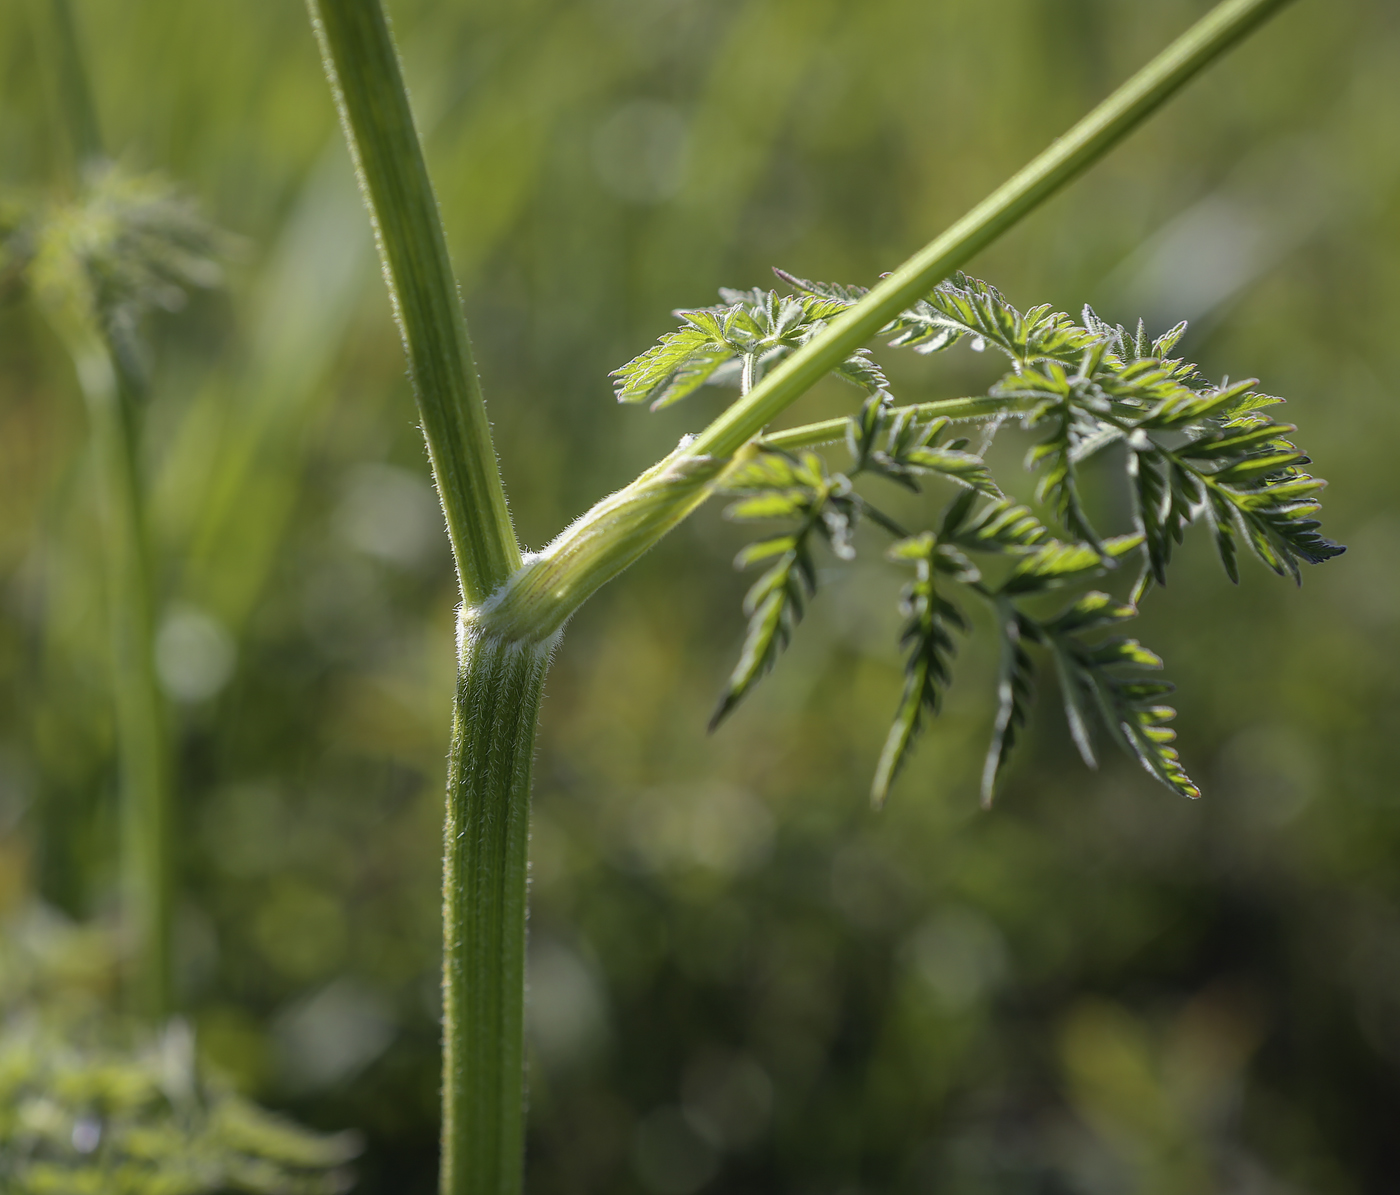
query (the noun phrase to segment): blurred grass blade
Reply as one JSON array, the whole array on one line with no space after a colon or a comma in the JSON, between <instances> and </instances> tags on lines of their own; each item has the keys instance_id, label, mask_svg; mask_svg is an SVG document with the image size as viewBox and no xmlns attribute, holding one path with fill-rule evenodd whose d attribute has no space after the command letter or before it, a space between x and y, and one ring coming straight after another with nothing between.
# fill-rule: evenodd
<instances>
[{"instance_id":1,"label":"blurred grass blade","mask_svg":"<svg viewBox=\"0 0 1400 1195\"><path fill-rule=\"evenodd\" d=\"M247 369L229 383L211 385L192 403L164 460L156 498L157 513L170 540L187 545L179 585L185 596L238 632L263 593L301 489L308 435L332 397L326 379L343 349L372 272L373 253L361 203L338 136L308 178L259 281L253 309L260 313L252 333Z\"/></svg>"},{"instance_id":2,"label":"blurred grass blade","mask_svg":"<svg viewBox=\"0 0 1400 1195\"><path fill-rule=\"evenodd\" d=\"M29 0L33 23L47 72L53 107L59 115L79 175L90 164L100 161L106 156L99 122L81 49L81 44L69 0Z\"/></svg>"}]
</instances>

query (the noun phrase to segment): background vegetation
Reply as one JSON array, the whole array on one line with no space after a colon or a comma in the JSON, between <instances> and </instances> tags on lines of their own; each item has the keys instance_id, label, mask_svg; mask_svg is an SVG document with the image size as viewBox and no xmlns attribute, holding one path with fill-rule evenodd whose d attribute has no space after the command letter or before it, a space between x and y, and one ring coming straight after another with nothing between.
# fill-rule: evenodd
<instances>
[{"instance_id":1,"label":"background vegetation","mask_svg":"<svg viewBox=\"0 0 1400 1195\"><path fill-rule=\"evenodd\" d=\"M545 701L533 848L531 1190L553 1192L1371 1191L1387 1187L1400 1159L1392 1116L1400 1101L1400 684L1396 681L1400 523L1393 483L1400 267L1400 12L1378 0L1292 7L1119 151L973 266L1022 306L1045 299L1153 328L1193 319L1183 351L1217 374L1227 361L1261 375L1332 484L1327 529L1352 548L1294 592L1254 567L1232 588L1199 535L1141 628L1181 686L1182 752L1207 799L1180 803L1119 757L1086 773L1042 703L995 812L976 805L995 661L967 651L949 703L882 815L864 797L899 685L894 573L838 565L774 677L711 739L704 725L742 634L736 530L705 510L575 618ZM241 1091L323 1127L362 1129L361 1191L431 1191L436 1151L439 822L452 671L452 566L364 217L301 6L269 0L76 4L108 141L129 164L180 178L239 243L224 287L153 323L157 385L146 435L161 575L160 676L179 712L179 992L205 1057ZM460 277L518 525L532 546L706 420L724 391L654 416L614 404L606 375L722 285L766 285L771 267L867 284L1003 178L1203 10L1197 0L862 0L524 0L510 5L402 0L392 5ZM14 943L111 916L115 881L112 737L95 510L83 407L60 344L13 292L0 312L0 907ZM0 182L16 200L58 193L62 158L24 5L0 8ZM887 355L905 401L960 394L996 367L961 350L930 362ZM852 394L831 387L809 399L803 417L843 414ZM87 965L64 982L100 986L107 971Z\"/></svg>"}]
</instances>

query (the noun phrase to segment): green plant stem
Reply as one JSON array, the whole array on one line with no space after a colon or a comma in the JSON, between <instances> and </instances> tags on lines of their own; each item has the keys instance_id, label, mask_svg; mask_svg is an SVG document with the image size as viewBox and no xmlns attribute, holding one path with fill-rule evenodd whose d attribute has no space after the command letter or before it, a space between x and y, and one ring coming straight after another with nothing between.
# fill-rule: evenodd
<instances>
[{"instance_id":1,"label":"green plant stem","mask_svg":"<svg viewBox=\"0 0 1400 1195\"><path fill-rule=\"evenodd\" d=\"M167 709L155 672L152 562L139 461L139 417L143 382L121 366L121 356L98 330L81 321L62 328L88 408L101 520L112 690L117 744L120 817L119 843L128 1002L135 1012L152 1019L163 1019L172 1009L173 870L172 865L173 774ZM68 0L50 0L45 14L35 2L35 27L48 51L54 85L54 106L70 142L77 175L101 168L106 157L79 38Z\"/></svg>"},{"instance_id":2,"label":"green plant stem","mask_svg":"<svg viewBox=\"0 0 1400 1195\"><path fill-rule=\"evenodd\" d=\"M1107 153L1203 69L1265 21L1290 0L1225 0L1138 72L1070 130L943 233L882 280L852 308L833 321L828 329L781 363L743 399L731 406L696 439L691 450L697 454L730 455L824 376L835 363L871 339L886 324Z\"/></svg>"},{"instance_id":3,"label":"green plant stem","mask_svg":"<svg viewBox=\"0 0 1400 1195\"><path fill-rule=\"evenodd\" d=\"M440 223L380 0L307 0L327 72L375 226L466 601L461 618L460 670L448 784L444 874L444 1104L441 1188L445 1195L514 1195L520 1189L523 1130L522 1034L529 773L540 695L549 654L565 621L579 605L700 505L773 418L893 317L1105 153L1203 67L1287 0L1228 0L1058 142L760 382L703 433L596 507L523 565L509 516Z\"/></svg>"},{"instance_id":4,"label":"green plant stem","mask_svg":"<svg viewBox=\"0 0 1400 1195\"><path fill-rule=\"evenodd\" d=\"M530 561L482 611L483 625L507 637L527 639L552 636L590 595L642 555L709 497L737 452L845 357L875 336L881 328L1108 152L1199 72L1259 26L1290 0L1224 0L1039 156L882 281L818 335L776 367L700 434L620 491L597 504Z\"/></svg>"},{"instance_id":5,"label":"green plant stem","mask_svg":"<svg viewBox=\"0 0 1400 1195\"><path fill-rule=\"evenodd\" d=\"M524 645L475 635L464 629L450 754L443 883L444 953L444 1031L442 1143L440 1188L444 1195L505 1195L521 1189L524 1130L523 1023L530 776L539 704L552 643Z\"/></svg>"},{"instance_id":6,"label":"green plant stem","mask_svg":"<svg viewBox=\"0 0 1400 1195\"><path fill-rule=\"evenodd\" d=\"M386 18L378 0L307 0L326 71L372 218L395 312L399 323L436 483L447 521L465 601L471 605L488 595L521 565L521 556L509 515L484 404L438 212Z\"/></svg>"},{"instance_id":7,"label":"green plant stem","mask_svg":"<svg viewBox=\"0 0 1400 1195\"><path fill-rule=\"evenodd\" d=\"M120 846L124 919L128 951L128 997L135 1011L154 1020L167 1016L172 1008L171 953L172 921L172 784L168 722L154 667L154 613L149 547L139 467L136 428L137 398L134 380L124 376L109 349L95 340L74 348L74 358L89 414L100 503L120 784Z\"/></svg>"},{"instance_id":8,"label":"green plant stem","mask_svg":"<svg viewBox=\"0 0 1400 1195\"><path fill-rule=\"evenodd\" d=\"M526 884L530 770L541 693L551 647L544 636L528 644L480 634L471 612L521 565L440 221L387 22L378 0L307 0L323 59L367 201L405 346L438 491L446 516L465 602L459 647L459 671L444 828L443 1105L440 1188L445 1195L512 1195L520 1189L523 1164L524 1116L523 1039Z\"/></svg>"}]
</instances>

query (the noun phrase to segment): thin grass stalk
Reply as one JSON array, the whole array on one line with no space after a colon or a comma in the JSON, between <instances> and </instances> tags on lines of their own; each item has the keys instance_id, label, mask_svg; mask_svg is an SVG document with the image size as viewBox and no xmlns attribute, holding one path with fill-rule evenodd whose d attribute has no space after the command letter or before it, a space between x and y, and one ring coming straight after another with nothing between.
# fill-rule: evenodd
<instances>
[{"instance_id":1,"label":"thin grass stalk","mask_svg":"<svg viewBox=\"0 0 1400 1195\"><path fill-rule=\"evenodd\" d=\"M173 897L172 836L173 773L168 712L155 670L155 607L152 561L139 456L139 420L144 397L142 380L121 365L121 356L99 328L69 324L64 331L88 411L103 544L102 549L118 764L120 867L127 1001L132 1010L151 1019L164 1019L173 1006L172 949ZM69 143L75 182L105 167L106 156L80 40L68 0L52 0L45 6L36 0L31 9L40 43L46 48L55 111Z\"/></svg>"},{"instance_id":2,"label":"thin grass stalk","mask_svg":"<svg viewBox=\"0 0 1400 1195\"><path fill-rule=\"evenodd\" d=\"M165 701L156 676L151 556L136 433L138 398L105 345L95 343L74 355L89 414L96 480L99 493L115 719L119 766L122 915L126 942L128 1003L141 1016L157 1020L169 1015L173 1005L172 958L173 888L172 847L173 787L170 734Z\"/></svg>"},{"instance_id":3,"label":"thin grass stalk","mask_svg":"<svg viewBox=\"0 0 1400 1195\"><path fill-rule=\"evenodd\" d=\"M69 0L51 0L52 32L57 96L62 109L74 156L80 170L102 160L105 156L100 126Z\"/></svg>"}]
</instances>

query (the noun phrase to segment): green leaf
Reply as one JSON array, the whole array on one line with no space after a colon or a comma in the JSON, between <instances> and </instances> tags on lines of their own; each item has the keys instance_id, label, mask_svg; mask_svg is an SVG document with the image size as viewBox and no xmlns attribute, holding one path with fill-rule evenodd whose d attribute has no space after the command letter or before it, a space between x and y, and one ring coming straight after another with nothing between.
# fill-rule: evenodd
<instances>
[{"instance_id":1,"label":"green leaf","mask_svg":"<svg viewBox=\"0 0 1400 1195\"><path fill-rule=\"evenodd\" d=\"M1171 559L1174 545L1182 542L1185 530L1194 519L1204 492L1199 477L1170 454L1159 449L1149 441L1132 439L1130 443L1134 450L1128 456L1128 475L1134 498L1134 515L1146 548L1149 573L1158 584L1166 585L1166 571Z\"/></svg>"},{"instance_id":2,"label":"green leaf","mask_svg":"<svg viewBox=\"0 0 1400 1195\"><path fill-rule=\"evenodd\" d=\"M732 504L725 511L725 517L734 521L752 521L768 519L793 518L803 514L810 501L808 490L770 490L748 497Z\"/></svg>"},{"instance_id":3,"label":"green leaf","mask_svg":"<svg viewBox=\"0 0 1400 1195\"><path fill-rule=\"evenodd\" d=\"M1165 358L1175 346L1187 330L1188 324L1183 320L1153 341L1151 352L1151 356L1158 358Z\"/></svg>"},{"instance_id":4,"label":"green leaf","mask_svg":"<svg viewBox=\"0 0 1400 1195\"><path fill-rule=\"evenodd\" d=\"M616 378L615 395L620 403L650 403L653 410L661 409L688 396L705 383L720 365L736 356L735 350L695 326L665 335L660 342L608 376Z\"/></svg>"},{"instance_id":5,"label":"green leaf","mask_svg":"<svg viewBox=\"0 0 1400 1195\"><path fill-rule=\"evenodd\" d=\"M1097 766L1090 730L1090 712L1098 714L1097 721L1159 781L1181 796L1200 797L1200 790L1186 773L1172 744L1175 734L1166 724L1176 713L1159 699L1172 691L1170 684L1142 679L1137 673L1161 668L1161 659L1132 638L1116 638L1088 644L1079 636L1103 626L1124 621L1134 612L1101 594L1086 595L1055 619L1036 626L1041 638L1050 646L1057 666L1071 735L1089 767Z\"/></svg>"},{"instance_id":6,"label":"green leaf","mask_svg":"<svg viewBox=\"0 0 1400 1195\"><path fill-rule=\"evenodd\" d=\"M1040 625L1044 633L1052 637L1061 637L1109 627L1137 616L1137 610L1131 605L1117 601L1107 594L1097 591L1090 591L1079 598L1052 620Z\"/></svg>"},{"instance_id":7,"label":"green leaf","mask_svg":"<svg viewBox=\"0 0 1400 1195\"><path fill-rule=\"evenodd\" d=\"M1161 430L1181 429L1227 410L1249 395L1257 379L1248 379L1229 387L1198 393L1183 387L1165 397L1138 425L1144 429Z\"/></svg>"},{"instance_id":8,"label":"green leaf","mask_svg":"<svg viewBox=\"0 0 1400 1195\"><path fill-rule=\"evenodd\" d=\"M724 692L709 724L710 731L714 730L751 689L754 684L774 666L778 657L790 641L793 629L804 613L805 603L815 590L814 571L809 560L803 559L803 546L786 553L750 590L745 600L745 612L751 617L739 658L726 684Z\"/></svg>"},{"instance_id":9,"label":"green leaf","mask_svg":"<svg viewBox=\"0 0 1400 1195\"><path fill-rule=\"evenodd\" d=\"M745 546L735 557L734 568L742 570L784 554L796 548L798 539L792 535L785 535L766 540L757 541Z\"/></svg>"},{"instance_id":10,"label":"green leaf","mask_svg":"<svg viewBox=\"0 0 1400 1195\"><path fill-rule=\"evenodd\" d=\"M740 568L772 560L776 561L746 594L744 609L749 618L745 642L709 726L713 730L772 667L789 642L810 598L816 593L816 571L812 556L813 536L825 541L834 554L844 559L854 555L849 538L864 507L843 475L827 476L821 456L809 451L796 454L764 450L737 467L727 480L726 492L742 495L725 513L733 520L789 518L799 523L794 532L749 544L737 555L735 565Z\"/></svg>"},{"instance_id":11,"label":"green leaf","mask_svg":"<svg viewBox=\"0 0 1400 1195\"><path fill-rule=\"evenodd\" d=\"M1090 544L1053 541L1039 547L1020 560L999 591L1010 596L1048 591L1092 573L1100 574L1110 567L1112 561L1142 544L1142 535L1127 535L1104 540L1102 553Z\"/></svg>"},{"instance_id":12,"label":"green leaf","mask_svg":"<svg viewBox=\"0 0 1400 1195\"><path fill-rule=\"evenodd\" d=\"M991 806L998 778L1005 767L1026 723L1033 694L1034 665L1025 649L1022 620L1010 603L1003 601L997 606L998 626L1002 641L1001 661L998 682L998 706L992 738L984 766L981 787L981 797L984 808Z\"/></svg>"},{"instance_id":13,"label":"green leaf","mask_svg":"<svg viewBox=\"0 0 1400 1195\"><path fill-rule=\"evenodd\" d=\"M815 282L797 277L781 269L775 267L773 272L786 283L795 289L815 297L827 299L847 305L852 305L869 292L869 288L859 286L820 282Z\"/></svg>"},{"instance_id":14,"label":"green leaf","mask_svg":"<svg viewBox=\"0 0 1400 1195\"><path fill-rule=\"evenodd\" d=\"M859 350L834 367L832 374L873 394L878 394L886 390L889 384L883 370L873 361L867 350Z\"/></svg>"},{"instance_id":15,"label":"green leaf","mask_svg":"<svg viewBox=\"0 0 1400 1195\"><path fill-rule=\"evenodd\" d=\"M1235 434L1224 434L1220 431L1210 432L1193 441L1174 450L1176 456L1190 460L1211 461L1238 455L1244 452L1278 444L1288 444L1285 437L1297 430L1295 426L1287 424L1275 424L1266 420L1262 424Z\"/></svg>"},{"instance_id":16,"label":"green leaf","mask_svg":"<svg viewBox=\"0 0 1400 1195\"><path fill-rule=\"evenodd\" d=\"M726 476L725 491L729 493L751 493L773 490L799 489L816 490L825 483L825 468L820 455L809 451L793 454L771 451L762 451L745 461Z\"/></svg>"},{"instance_id":17,"label":"green leaf","mask_svg":"<svg viewBox=\"0 0 1400 1195\"><path fill-rule=\"evenodd\" d=\"M1212 475L1217 484L1236 485L1268 477L1309 461L1304 454L1293 451L1248 456L1229 465Z\"/></svg>"},{"instance_id":18,"label":"green leaf","mask_svg":"<svg viewBox=\"0 0 1400 1195\"><path fill-rule=\"evenodd\" d=\"M1001 498L986 505L974 517L969 517L976 495L969 491L950 507L945 516L942 535L967 550L1003 554L1023 554L1033 550L1050 538L1050 533L1026 506Z\"/></svg>"},{"instance_id":19,"label":"green leaf","mask_svg":"<svg viewBox=\"0 0 1400 1195\"><path fill-rule=\"evenodd\" d=\"M1099 337L1094 333L1075 324L1068 315L1043 305L1020 314L994 287L960 273L938 286L928 297L907 310L882 332L892 346L907 346L924 353L941 350L967 337L977 349L989 344L999 348L1021 366L1046 358L1072 362Z\"/></svg>"},{"instance_id":20,"label":"green leaf","mask_svg":"<svg viewBox=\"0 0 1400 1195\"><path fill-rule=\"evenodd\" d=\"M1251 426L1259 420L1270 418L1259 413L1262 409L1286 402L1283 398L1252 392L1248 392L1237 401L1220 411L1217 416L1223 427L1229 428L1234 427Z\"/></svg>"},{"instance_id":21,"label":"green leaf","mask_svg":"<svg viewBox=\"0 0 1400 1195\"><path fill-rule=\"evenodd\" d=\"M994 497L1000 497L1000 492L985 463L981 458L970 453L945 448L920 447L911 449L893 462L911 471L942 474L974 490Z\"/></svg>"},{"instance_id":22,"label":"green leaf","mask_svg":"<svg viewBox=\"0 0 1400 1195\"><path fill-rule=\"evenodd\" d=\"M950 663L955 647L951 632L968 628L960 612L936 590L934 558L939 543L932 533L924 532L894 545L889 552L891 560L915 564L916 576L903 593L901 607L907 618L900 642L907 651L904 689L872 782L871 799L876 808L883 805L890 788L928 716L938 713L942 692L950 680Z\"/></svg>"}]
</instances>

